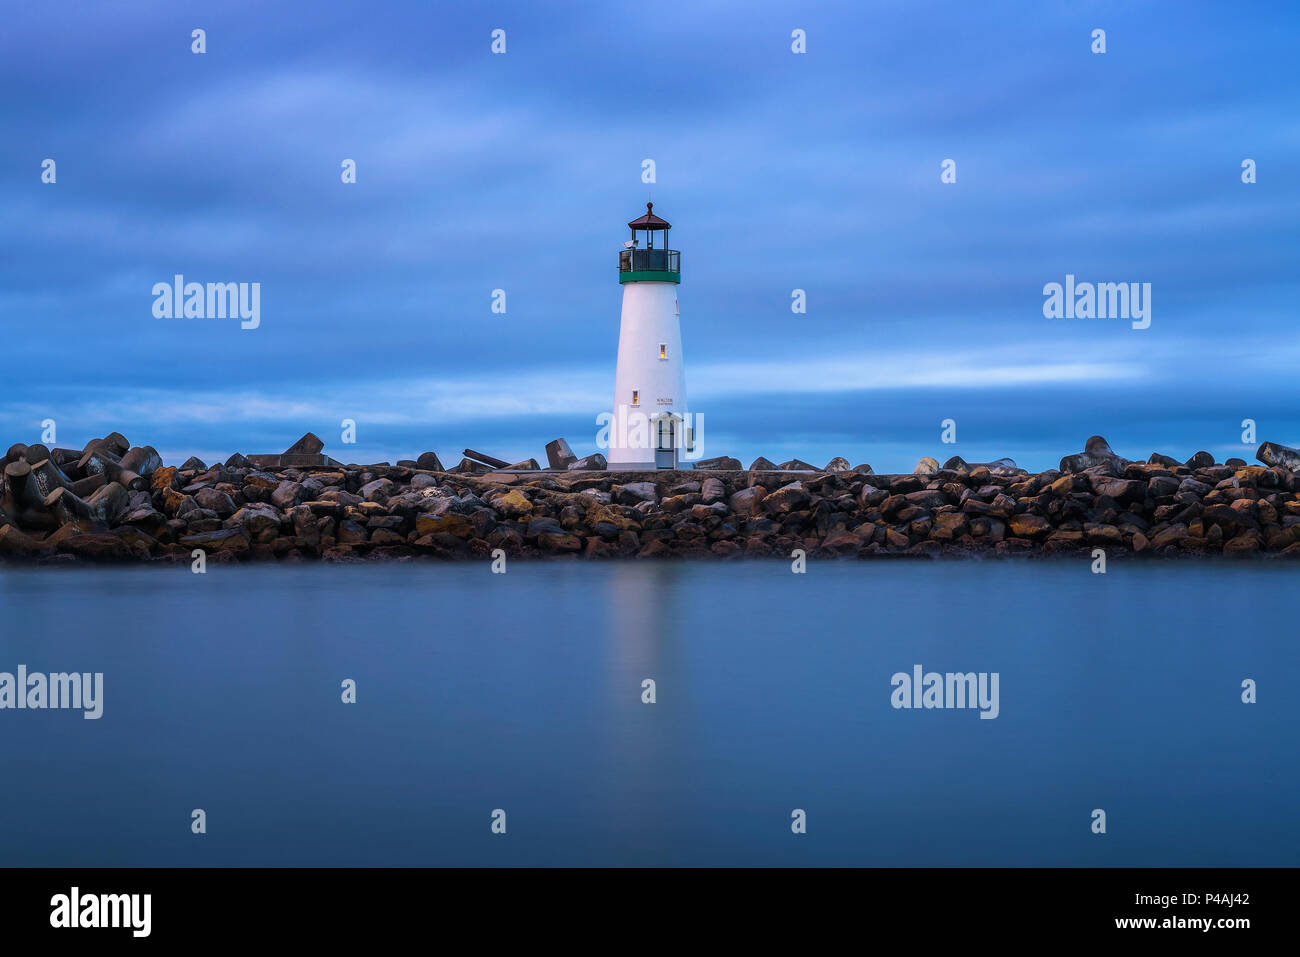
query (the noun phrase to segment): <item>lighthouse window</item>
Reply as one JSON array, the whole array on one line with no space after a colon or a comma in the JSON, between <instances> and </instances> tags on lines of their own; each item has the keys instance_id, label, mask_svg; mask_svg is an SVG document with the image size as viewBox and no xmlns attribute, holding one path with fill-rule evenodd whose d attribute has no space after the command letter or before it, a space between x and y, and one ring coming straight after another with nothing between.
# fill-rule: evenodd
<instances>
[{"instance_id":1,"label":"lighthouse window","mask_svg":"<svg viewBox=\"0 0 1300 957\"><path fill-rule=\"evenodd\" d=\"M659 343L659 357L662 361L667 358L666 351L666 343Z\"/></svg>"},{"instance_id":2,"label":"lighthouse window","mask_svg":"<svg viewBox=\"0 0 1300 957\"><path fill-rule=\"evenodd\" d=\"M636 407L639 403L639 393L637 390L633 390L632 395L632 406Z\"/></svg>"}]
</instances>

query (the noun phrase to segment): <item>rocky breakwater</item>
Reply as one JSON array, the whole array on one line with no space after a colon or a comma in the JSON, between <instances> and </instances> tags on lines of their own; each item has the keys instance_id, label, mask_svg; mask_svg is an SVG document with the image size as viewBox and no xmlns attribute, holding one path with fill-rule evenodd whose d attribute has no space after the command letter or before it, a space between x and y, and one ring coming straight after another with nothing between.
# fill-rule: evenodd
<instances>
[{"instance_id":1,"label":"rocky breakwater","mask_svg":"<svg viewBox=\"0 0 1300 957\"><path fill-rule=\"evenodd\" d=\"M923 459L913 474L879 475L837 459L825 470L740 468L632 473L582 470L546 471L518 466L496 472L466 467L444 471L433 453L393 465L341 465L315 452L246 458L239 454L213 467L194 459L168 467L151 447L133 447L116 432L77 451L15 444L4 456L0 524L0 559L47 562L166 560L189 562L200 549L208 562L245 561L488 559L498 548L510 557L789 557L798 548L810 556L1059 555L1092 553L1156 555L1300 556L1300 452L1268 442L1259 448L1260 466L1233 459L1221 465L1203 451L1185 462L1154 453L1145 463L1123 459L1098 436L1054 470L1032 475L1006 459L984 464Z\"/></svg>"}]
</instances>

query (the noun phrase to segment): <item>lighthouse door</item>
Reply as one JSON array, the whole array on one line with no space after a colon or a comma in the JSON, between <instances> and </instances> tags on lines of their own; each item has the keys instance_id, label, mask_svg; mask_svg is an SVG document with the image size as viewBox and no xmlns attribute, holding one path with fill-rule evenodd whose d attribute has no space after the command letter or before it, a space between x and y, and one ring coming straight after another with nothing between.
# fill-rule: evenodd
<instances>
[{"instance_id":1,"label":"lighthouse door","mask_svg":"<svg viewBox=\"0 0 1300 957\"><path fill-rule=\"evenodd\" d=\"M673 469L677 468L676 417L670 414L665 414L658 419L656 432L657 436L655 460L656 469Z\"/></svg>"}]
</instances>

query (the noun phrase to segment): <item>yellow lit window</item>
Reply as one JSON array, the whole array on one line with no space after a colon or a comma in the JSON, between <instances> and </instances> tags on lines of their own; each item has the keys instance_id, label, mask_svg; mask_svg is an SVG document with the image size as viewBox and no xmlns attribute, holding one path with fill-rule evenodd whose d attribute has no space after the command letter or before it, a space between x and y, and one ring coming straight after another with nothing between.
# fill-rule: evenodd
<instances>
[{"instance_id":1,"label":"yellow lit window","mask_svg":"<svg viewBox=\"0 0 1300 957\"><path fill-rule=\"evenodd\" d=\"M666 350L666 343L659 343L659 359L667 359Z\"/></svg>"},{"instance_id":2,"label":"yellow lit window","mask_svg":"<svg viewBox=\"0 0 1300 957\"><path fill-rule=\"evenodd\" d=\"M632 393L632 406L637 406L639 403L639 393L636 389Z\"/></svg>"}]
</instances>

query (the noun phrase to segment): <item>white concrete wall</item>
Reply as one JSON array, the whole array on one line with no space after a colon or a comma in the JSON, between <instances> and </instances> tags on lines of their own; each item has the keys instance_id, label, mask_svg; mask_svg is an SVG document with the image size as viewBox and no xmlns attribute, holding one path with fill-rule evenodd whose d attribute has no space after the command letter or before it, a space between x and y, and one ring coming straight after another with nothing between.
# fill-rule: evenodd
<instances>
[{"instance_id":1,"label":"white concrete wall","mask_svg":"<svg viewBox=\"0 0 1300 957\"><path fill-rule=\"evenodd\" d=\"M670 412L684 417L687 412L684 360L677 304L677 284L665 282L628 282L623 284L623 297L611 434L607 457L611 467L653 467L656 436L652 427L645 428L646 444L640 448L640 438L629 419L639 413L649 418L660 413ZM684 422L677 428L678 465L684 462L685 432ZM661 342L666 346L667 359L659 359ZM633 390L639 394L638 406L632 406ZM627 429L619 429L620 421L628 421Z\"/></svg>"}]
</instances>

